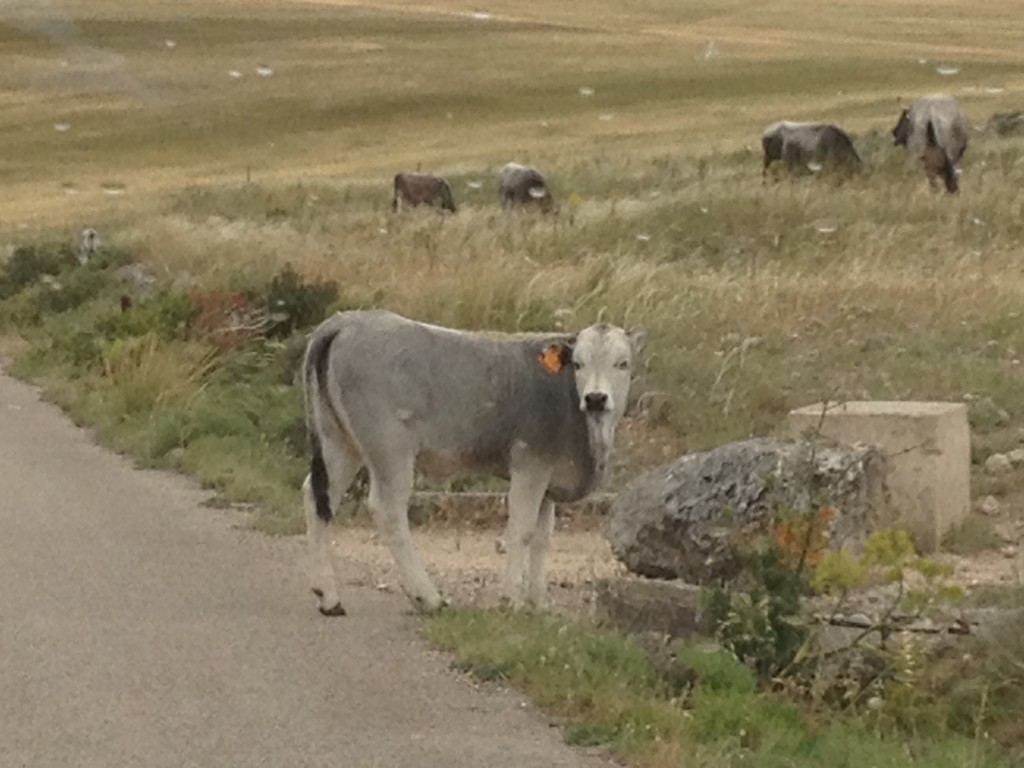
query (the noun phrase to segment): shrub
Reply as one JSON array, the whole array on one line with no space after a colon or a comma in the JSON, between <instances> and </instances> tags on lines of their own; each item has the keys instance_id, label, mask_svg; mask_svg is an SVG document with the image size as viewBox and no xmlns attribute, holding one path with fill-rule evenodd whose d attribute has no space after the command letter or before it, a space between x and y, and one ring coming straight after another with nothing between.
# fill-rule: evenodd
<instances>
[{"instance_id":1,"label":"shrub","mask_svg":"<svg viewBox=\"0 0 1024 768\"><path fill-rule=\"evenodd\" d=\"M247 299L242 293L215 289L208 290L193 290L188 296L195 309L191 319L190 332L193 338L205 341L221 352L240 348L263 332L267 326L265 318L251 308Z\"/></svg>"},{"instance_id":2,"label":"shrub","mask_svg":"<svg viewBox=\"0 0 1024 768\"><path fill-rule=\"evenodd\" d=\"M335 281L304 281L290 264L286 264L271 281L262 297L252 296L252 302L257 303L261 298L269 317L268 336L275 338L286 338L296 330L311 327L322 321L326 315L329 307L338 300L338 289Z\"/></svg>"},{"instance_id":3,"label":"shrub","mask_svg":"<svg viewBox=\"0 0 1024 768\"><path fill-rule=\"evenodd\" d=\"M71 310L99 296L110 283L109 275L88 267L66 271L54 279L32 289L34 298L33 305L39 315L63 313Z\"/></svg>"},{"instance_id":4,"label":"shrub","mask_svg":"<svg viewBox=\"0 0 1024 768\"><path fill-rule=\"evenodd\" d=\"M28 245L16 248L9 259L0 270L0 300L7 299L19 293L27 287L36 283L45 275L54 277L75 263L74 254L65 247L54 247L39 245Z\"/></svg>"},{"instance_id":5,"label":"shrub","mask_svg":"<svg viewBox=\"0 0 1024 768\"><path fill-rule=\"evenodd\" d=\"M184 293L168 290L157 293L150 301L136 305L126 312L113 312L101 318L97 323L97 333L108 339L143 336L152 332L164 341L185 340L197 311L196 307Z\"/></svg>"}]
</instances>

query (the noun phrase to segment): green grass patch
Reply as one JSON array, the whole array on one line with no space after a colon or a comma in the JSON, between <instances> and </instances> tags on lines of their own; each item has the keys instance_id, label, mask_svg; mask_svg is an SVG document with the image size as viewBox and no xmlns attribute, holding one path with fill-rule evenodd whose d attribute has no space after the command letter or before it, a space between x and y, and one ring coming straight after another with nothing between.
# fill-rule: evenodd
<instances>
[{"instance_id":1,"label":"green grass patch","mask_svg":"<svg viewBox=\"0 0 1024 768\"><path fill-rule=\"evenodd\" d=\"M431 642L453 653L456 666L487 680L505 681L529 695L545 713L565 719L564 735L571 744L608 746L637 766L683 765L713 768L744 765L773 766L919 766L959 768L966 766L1009 766L1013 762L981 734L971 737L940 728L914 735L898 729L867 712L814 711L755 688L753 674L723 650L684 648L670 674L631 639L558 617L534 613L471 609L446 610L426 620L423 632ZM680 667L691 669L690 676L680 676Z\"/></svg>"}]
</instances>

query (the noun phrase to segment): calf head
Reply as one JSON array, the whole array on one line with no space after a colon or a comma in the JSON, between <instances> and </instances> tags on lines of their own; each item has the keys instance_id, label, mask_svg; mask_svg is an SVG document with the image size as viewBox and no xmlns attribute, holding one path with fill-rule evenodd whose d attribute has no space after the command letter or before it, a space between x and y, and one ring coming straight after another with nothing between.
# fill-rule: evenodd
<instances>
[{"instance_id":1,"label":"calf head","mask_svg":"<svg viewBox=\"0 0 1024 768\"><path fill-rule=\"evenodd\" d=\"M618 327L606 324L599 324L582 329L569 344L569 356L576 382L580 410L596 420L609 415L616 421L625 411L634 363L638 358L646 344L647 330L640 330L630 333Z\"/></svg>"},{"instance_id":2,"label":"calf head","mask_svg":"<svg viewBox=\"0 0 1024 768\"><path fill-rule=\"evenodd\" d=\"M906 146L910 137L911 127L911 122L909 116L909 109L903 108L897 123L892 132L894 144L898 146Z\"/></svg>"}]
</instances>

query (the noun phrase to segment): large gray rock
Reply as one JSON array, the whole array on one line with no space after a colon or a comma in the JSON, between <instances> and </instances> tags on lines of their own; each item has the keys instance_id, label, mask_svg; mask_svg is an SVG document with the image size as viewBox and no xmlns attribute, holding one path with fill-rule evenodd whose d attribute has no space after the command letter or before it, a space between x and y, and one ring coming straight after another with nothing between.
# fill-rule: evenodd
<instances>
[{"instance_id":1,"label":"large gray rock","mask_svg":"<svg viewBox=\"0 0 1024 768\"><path fill-rule=\"evenodd\" d=\"M733 580L742 570L741 546L771 532L781 510L800 512L826 504L837 510L827 525L831 546L858 546L872 529L875 515L885 509L885 458L877 449L865 446L851 447L804 441L795 442L758 438L722 446L708 452L689 454L637 477L618 494L611 504L606 529L615 556L636 574L658 578L678 578L697 585Z\"/></svg>"}]
</instances>

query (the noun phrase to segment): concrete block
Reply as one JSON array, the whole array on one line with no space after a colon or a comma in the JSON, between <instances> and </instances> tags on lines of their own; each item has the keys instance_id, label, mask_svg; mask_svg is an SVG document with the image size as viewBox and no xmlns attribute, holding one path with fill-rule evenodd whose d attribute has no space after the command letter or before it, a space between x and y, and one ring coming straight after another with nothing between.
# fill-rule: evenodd
<instances>
[{"instance_id":1,"label":"concrete block","mask_svg":"<svg viewBox=\"0 0 1024 768\"><path fill-rule=\"evenodd\" d=\"M890 496L890 510L881 512L875 523L879 527L901 527L910 531L919 547L927 551L936 551L945 532L965 519L970 514L970 436L966 405L958 403L902 401L864 401L829 404L822 417L823 404L810 405L790 412L786 429L789 437L799 437L819 430L823 436L847 444L864 443L876 445L887 457L887 485Z\"/></svg>"}]
</instances>

